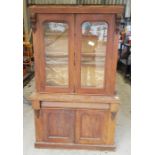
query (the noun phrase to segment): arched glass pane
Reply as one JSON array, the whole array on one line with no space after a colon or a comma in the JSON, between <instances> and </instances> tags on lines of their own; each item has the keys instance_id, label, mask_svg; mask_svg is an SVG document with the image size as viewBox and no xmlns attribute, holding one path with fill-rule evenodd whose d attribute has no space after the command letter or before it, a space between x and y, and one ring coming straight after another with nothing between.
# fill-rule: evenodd
<instances>
[{"instance_id":1,"label":"arched glass pane","mask_svg":"<svg viewBox=\"0 0 155 155\"><path fill-rule=\"evenodd\" d=\"M81 60L81 86L84 87L104 88L105 72L105 61L107 42L107 36L108 24L105 22L91 22L87 21L82 24L82 38L81 43L82 41Z\"/></svg>"},{"instance_id":2,"label":"arched glass pane","mask_svg":"<svg viewBox=\"0 0 155 155\"><path fill-rule=\"evenodd\" d=\"M48 22L44 24L44 37L45 47L46 65L46 85L51 86L61 86L65 87L68 86L68 25L67 23L53 22Z\"/></svg>"}]
</instances>

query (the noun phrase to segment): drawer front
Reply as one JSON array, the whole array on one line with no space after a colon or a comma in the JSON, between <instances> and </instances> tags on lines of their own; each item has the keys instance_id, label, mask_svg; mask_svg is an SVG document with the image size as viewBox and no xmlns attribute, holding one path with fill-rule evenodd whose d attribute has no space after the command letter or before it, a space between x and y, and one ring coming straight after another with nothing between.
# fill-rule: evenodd
<instances>
[{"instance_id":1,"label":"drawer front","mask_svg":"<svg viewBox=\"0 0 155 155\"><path fill-rule=\"evenodd\" d=\"M74 121L75 123L74 116L74 111L69 109L68 110L64 109L42 109L43 123L43 133L44 141L58 143L72 143L74 140Z\"/></svg>"},{"instance_id":2,"label":"drawer front","mask_svg":"<svg viewBox=\"0 0 155 155\"><path fill-rule=\"evenodd\" d=\"M107 139L108 121L108 116L109 112L108 111L100 110L77 110L76 113L76 143L83 144L105 144Z\"/></svg>"}]
</instances>

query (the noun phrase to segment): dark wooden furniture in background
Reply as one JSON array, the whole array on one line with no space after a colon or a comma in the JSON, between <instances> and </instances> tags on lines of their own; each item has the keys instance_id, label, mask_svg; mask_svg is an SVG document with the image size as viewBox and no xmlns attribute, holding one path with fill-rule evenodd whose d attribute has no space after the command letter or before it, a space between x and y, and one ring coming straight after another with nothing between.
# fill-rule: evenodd
<instances>
[{"instance_id":1,"label":"dark wooden furniture in background","mask_svg":"<svg viewBox=\"0 0 155 155\"><path fill-rule=\"evenodd\" d=\"M118 34L118 27L119 19L124 10L124 6L47 6L39 5L37 6L30 6L29 9L31 16L31 20L33 31L33 38L35 62L35 69L36 91L32 96L32 105L35 112L36 142L35 147L64 148L89 149L115 149L114 139L116 115L119 107L119 101L115 91L115 77L117 60Z\"/></svg>"},{"instance_id":2,"label":"dark wooden furniture in background","mask_svg":"<svg viewBox=\"0 0 155 155\"><path fill-rule=\"evenodd\" d=\"M28 12L27 5L27 1L25 0L23 2L23 86L26 86L29 82L34 76L34 70L33 53L32 36L32 29L30 28Z\"/></svg>"},{"instance_id":3,"label":"dark wooden furniture in background","mask_svg":"<svg viewBox=\"0 0 155 155\"><path fill-rule=\"evenodd\" d=\"M131 83L131 18L127 18L123 21L122 25L122 29L120 35L120 40L119 57L118 61L117 70L121 73L122 73L126 81L127 79L129 83L130 81Z\"/></svg>"},{"instance_id":4,"label":"dark wooden furniture in background","mask_svg":"<svg viewBox=\"0 0 155 155\"><path fill-rule=\"evenodd\" d=\"M23 49L23 86L25 86L34 76L34 62L33 53L33 49L31 41L28 40L27 42L24 36Z\"/></svg>"},{"instance_id":5,"label":"dark wooden furniture in background","mask_svg":"<svg viewBox=\"0 0 155 155\"><path fill-rule=\"evenodd\" d=\"M124 48L123 49L121 53L120 51L120 56L119 58L118 65L117 69L123 73L125 79L126 78L130 80L131 80L131 44L125 44L127 43L123 44Z\"/></svg>"}]
</instances>

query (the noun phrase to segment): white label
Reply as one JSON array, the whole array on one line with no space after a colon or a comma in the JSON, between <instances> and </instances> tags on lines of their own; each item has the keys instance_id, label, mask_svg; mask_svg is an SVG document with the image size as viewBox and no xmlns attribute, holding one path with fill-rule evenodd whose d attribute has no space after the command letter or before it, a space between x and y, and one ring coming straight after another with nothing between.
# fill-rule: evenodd
<instances>
[{"instance_id":1,"label":"white label","mask_svg":"<svg viewBox=\"0 0 155 155\"><path fill-rule=\"evenodd\" d=\"M96 44L94 42L90 41L87 43L91 46L94 46Z\"/></svg>"}]
</instances>

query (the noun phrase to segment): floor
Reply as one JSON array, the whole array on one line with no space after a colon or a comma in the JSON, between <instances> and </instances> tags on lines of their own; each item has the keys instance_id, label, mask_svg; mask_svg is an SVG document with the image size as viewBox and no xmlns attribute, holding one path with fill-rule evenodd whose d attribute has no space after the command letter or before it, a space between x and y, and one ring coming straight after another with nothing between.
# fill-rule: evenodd
<instances>
[{"instance_id":1,"label":"floor","mask_svg":"<svg viewBox=\"0 0 155 155\"><path fill-rule=\"evenodd\" d=\"M29 102L29 97L34 90L35 88L34 78L24 87L24 100L23 109L24 107L23 114L23 119L24 117L23 124L23 131L24 143L23 141L24 147L24 151L23 155L52 155L50 154L57 155L107 155L130 155L131 153L130 146L130 142L131 130L130 132L131 124L131 119L130 117L131 111L130 101L131 102L130 96L131 98L130 85L126 82L125 82L122 76L123 75L117 74L117 91L121 101L120 111L118 117L117 125L116 130L116 142L117 148L115 152L101 151L96 151L78 150L74 150L54 149L38 149L34 148L35 136L34 121L33 116L33 112L30 101Z\"/></svg>"}]
</instances>

